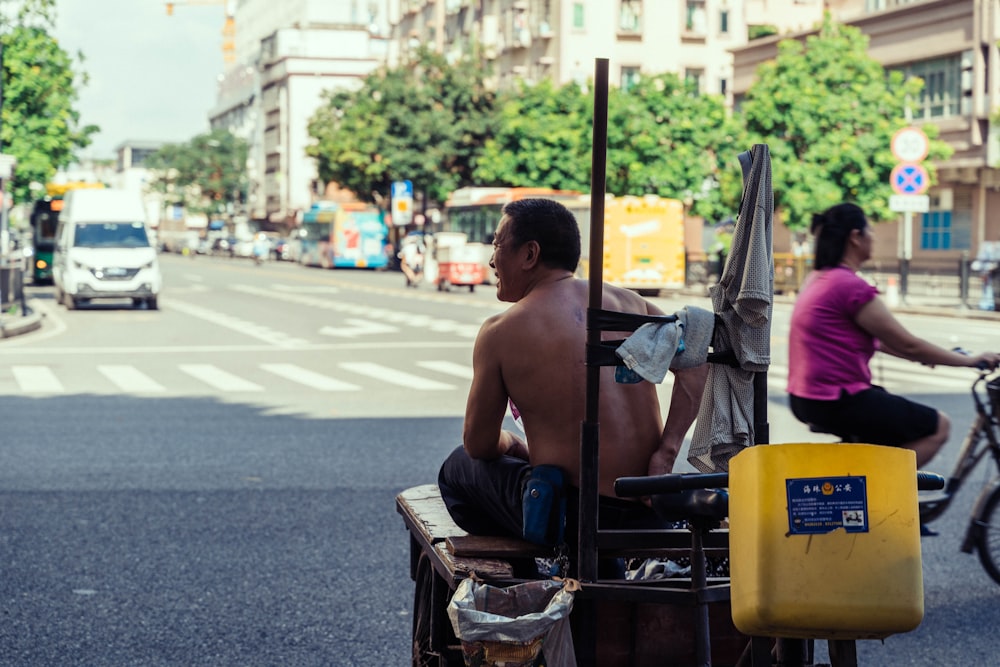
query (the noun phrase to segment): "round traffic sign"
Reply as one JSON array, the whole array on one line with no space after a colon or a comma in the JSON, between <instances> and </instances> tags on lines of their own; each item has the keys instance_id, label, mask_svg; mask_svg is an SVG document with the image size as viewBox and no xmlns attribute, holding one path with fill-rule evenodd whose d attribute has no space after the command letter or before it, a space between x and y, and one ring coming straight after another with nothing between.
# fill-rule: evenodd
<instances>
[{"instance_id":1,"label":"round traffic sign","mask_svg":"<svg viewBox=\"0 0 1000 667\"><path fill-rule=\"evenodd\" d=\"M890 183L893 189L897 194L906 195L912 195L923 194L928 188L930 184L930 178L926 169L922 166L918 164L905 164L900 164L893 168L890 177Z\"/></svg>"},{"instance_id":2,"label":"round traffic sign","mask_svg":"<svg viewBox=\"0 0 1000 667\"><path fill-rule=\"evenodd\" d=\"M929 139L921 129L914 127L908 127L899 130L895 133L891 141L891 149L894 156L902 162L919 162L925 158L929 149Z\"/></svg>"}]
</instances>

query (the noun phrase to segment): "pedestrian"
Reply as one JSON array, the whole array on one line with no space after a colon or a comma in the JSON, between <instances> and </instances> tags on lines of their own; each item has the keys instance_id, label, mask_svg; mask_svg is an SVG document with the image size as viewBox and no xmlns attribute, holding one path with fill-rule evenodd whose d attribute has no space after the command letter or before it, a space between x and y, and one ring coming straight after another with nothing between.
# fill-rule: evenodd
<instances>
[{"instance_id":1,"label":"pedestrian","mask_svg":"<svg viewBox=\"0 0 1000 667\"><path fill-rule=\"evenodd\" d=\"M422 276L425 250L422 233L412 233L404 237L398 257L401 261L401 268L406 278L406 286L411 287L417 287Z\"/></svg>"},{"instance_id":2,"label":"pedestrian","mask_svg":"<svg viewBox=\"0 0 1000 667\"><path fill-rule=\"evenodd\" d=\"M874 287L857 274L863 263L871 258L875 233L861 208L851 203L841 203L812 218L811 231L815 238L814 269L807 277L794 306L790 326L787 390L793 415L816 430L836 435L846 441L902 447L915 451L918 468L928 463L949 437L950 420L944 412L891 393L873 383L869 362L876 351L932 366L980 367L994 369L1000 362L1000 355L990 351L971 356L944 349L909 332L892 314Z\"/></svg>"}]
</instances>

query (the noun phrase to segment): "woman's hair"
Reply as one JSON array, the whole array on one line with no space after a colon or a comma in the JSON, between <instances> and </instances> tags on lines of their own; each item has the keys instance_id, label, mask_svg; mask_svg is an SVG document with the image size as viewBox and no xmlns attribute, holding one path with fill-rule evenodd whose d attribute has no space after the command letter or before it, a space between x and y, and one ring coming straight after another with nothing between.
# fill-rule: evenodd
<instances>
[{"instance_id":1,"label":"woman's hair","mask_svg":"<svg viewBox=\"0 0 1000 667\"><path fill-rule=\"evenodd\" d=\"M549 267L575 271L579 263L581 251L581 244L579 228L575 217L563 204L552 200L536 198L530 198L508 202L501 211L509 218L506 228L506 233L514 247L518 247L529 241L536 241L540 249L539 261Z\"/></svg>"},{"instance_id":2,"label":"woman's hair","mask_svg":"<svg viewBox=\"0 0 1000 667\"><path fill-rule=\"evenodd\" d=\"M810 230L815 239L814 258L814 270L836 267L841 263L846 247L848 238L853 230L864 230L868 223L863 210L857 205L850 203L843 203L834 206L819 214L813 214Z\"/></svg>"}]
</instances>

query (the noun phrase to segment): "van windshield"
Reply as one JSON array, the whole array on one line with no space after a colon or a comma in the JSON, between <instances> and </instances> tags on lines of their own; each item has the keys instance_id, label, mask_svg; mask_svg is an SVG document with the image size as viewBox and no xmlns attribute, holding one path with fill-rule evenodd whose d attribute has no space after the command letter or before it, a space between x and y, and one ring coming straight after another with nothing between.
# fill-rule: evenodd
<instances>
[{"instance_id":1,"label":"van windshield","mask_svg":"<svg viewBox=\"0 0 1000 667\"><path fill-rule=\"evenodd\" d=\"M149 247L150 245L144 223L90 223L88 224L77 224L75 228L74 247L106 248L128 248Z\"/></svg>"}]
</instances>

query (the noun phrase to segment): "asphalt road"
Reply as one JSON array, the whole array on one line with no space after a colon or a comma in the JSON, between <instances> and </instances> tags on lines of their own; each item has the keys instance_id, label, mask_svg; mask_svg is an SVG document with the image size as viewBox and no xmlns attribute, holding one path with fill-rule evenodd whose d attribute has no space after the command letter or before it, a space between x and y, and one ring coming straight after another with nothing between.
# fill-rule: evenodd
<instances>
[{"instance_id":1,"label":"asphalt road","mask_svg":"<svg viewBox=\"0 0 1000 667\"><path fill-rule=\"evenodd\" d=\"M46 288L31 291L48 316L41 331L0 343L0 636L0 665L406 665L409 661L412 586L406 533L392 503L397 491L434 480L439 461L459 442L473 332L485 316L500 309L489 289L443 295L425 287L406 290L401 273L339 272L167 256L163 263L168 286L159 313L102 305L71 312L48 301ZM922 540L926 617L916 632L858 644L863 665L995 665L1000 589L959 546L971 502L985 477L977 473L936 526L943 534ZM889 388L915 393L953 415L956 434L932 469L946 472L971 413L966 396L967 375L953 369L926 370L886 362L876 369ZM784 309L776 308L769 416L773 443L818 440L789 416L781 391ZM942 341L982 350L995 336L988 324L916 317L907 323ZM228 375L245 381L236 384L206 385ZM122 389L136 373L150 381ZM390 368L398 385L373 371ZM326 384L300 372L303 368L328 379ZM675 300L659 300L668 312Z\"/></svg>"}]
</instances>

